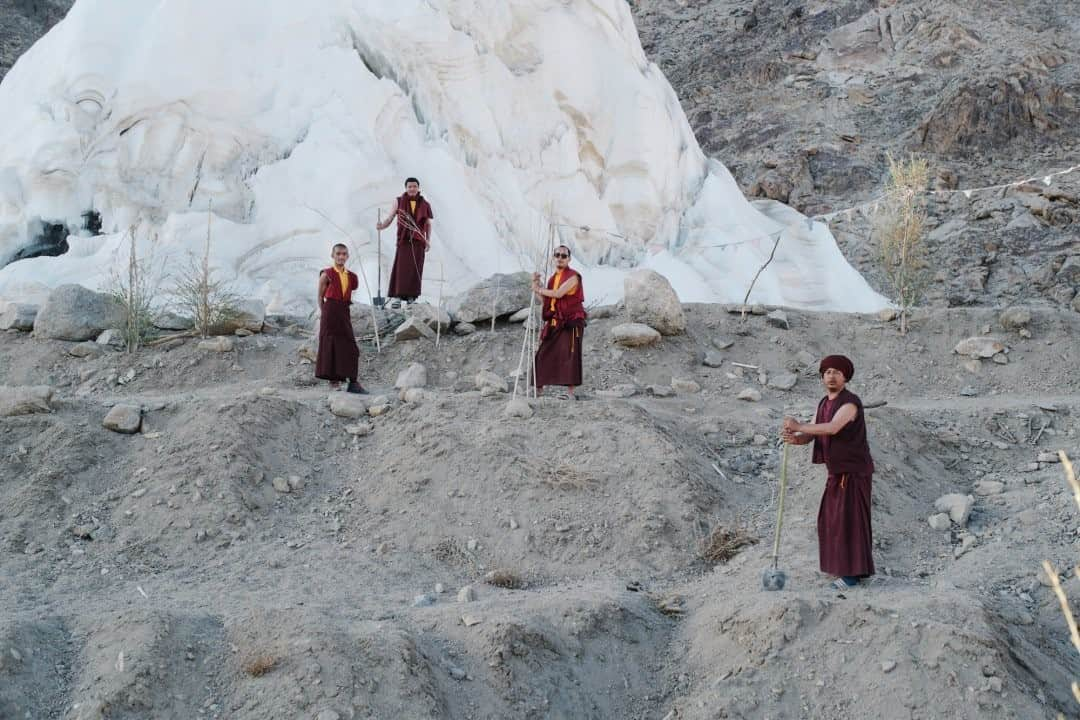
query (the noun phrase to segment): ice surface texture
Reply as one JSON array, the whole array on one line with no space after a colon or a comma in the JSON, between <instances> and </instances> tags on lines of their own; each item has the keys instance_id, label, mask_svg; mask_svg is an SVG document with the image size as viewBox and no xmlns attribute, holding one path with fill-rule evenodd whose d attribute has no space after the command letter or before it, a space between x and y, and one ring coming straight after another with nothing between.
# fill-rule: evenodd
<instances>
[{"instance_id":1,"label":"ice surface texture","mask_svg":"<svg viewBox=\"0 0 1080 720\"><path fill-rule=\"evenodd\" d=\"M560 227L561 241L573 246L591 300L617 300L627 268L645 266L666 274L684 302L740 300L772 247L771 233L785 230L776 261L757 283L753 301L826 309L870 311L885 303L843 259L825 225L809 228L800 215L778 205L748 203L725 168L703 156L670 84L644 55L625 0L397 0L385 3L366 0L233 0L223 3L183 0L78 0L69 15L23 57L0 86L0 265L31 243L42 224L63 223L76 233L89 209L100 213L105 235L73 238L67 254L19 261L0 270L0 297L35 300L51 286L73 281L99 287L124 260L126 228L139 225L140 250L171 266L202 248L212 200L216 265L275 310L301 311L312 306L315 271L329 263L329 246L342 238L312 207L349 231L354 247L353 265L376 281L376 208L388 206L408 175L419 175L438 218L424 286L427 296L449 295L492 273L531 270L547 242L540 220L550 211L566 226L612 229L614 234ZM393 252L393 229L383 233L383 288Z\"/></svg>"}]
</instances>

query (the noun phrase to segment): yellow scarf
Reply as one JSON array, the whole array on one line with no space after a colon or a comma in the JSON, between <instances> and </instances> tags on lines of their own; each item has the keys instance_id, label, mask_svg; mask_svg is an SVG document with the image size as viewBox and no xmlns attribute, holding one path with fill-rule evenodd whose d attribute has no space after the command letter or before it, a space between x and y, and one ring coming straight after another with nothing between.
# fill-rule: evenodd
<instances>
[{"instance_id":1,"label":"yellow scarf","mask_svg":"<svg viewBox=\"0 0 1080 720\"><path fill-rule=\"evenodd\" d=\"M348 297L350 282L348 271L343 269L339 270L336 265L333 268L338 275L340 281L342 294L343 299Z\"/></svg>"}]
</instances>

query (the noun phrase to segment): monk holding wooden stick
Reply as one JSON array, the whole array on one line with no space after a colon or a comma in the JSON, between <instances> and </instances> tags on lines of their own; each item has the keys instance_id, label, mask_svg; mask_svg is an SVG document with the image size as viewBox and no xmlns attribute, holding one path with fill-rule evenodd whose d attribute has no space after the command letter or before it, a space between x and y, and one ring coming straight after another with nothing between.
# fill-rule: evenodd
<instances>
[{"instance_id":1,"label":"monk holding wooden stick","mask_svg":"<svg viewBox=\"0 0 1080 720\"><path fill-rule=\"evenodd\" d=\"M852 361L843 355L831 355L821 361L819 371L827 394L819 403L814 423L801 423L790 416L783 419L782 437L786 443L800 445L813 443L813 464L826 464L828 475L817 518L820 568L825 573L836 576L832 586L843 591L856 586L861 580L874 574L871 514L871 494L874 466L868 445L863 406L860 398L845 388L855 372Z\"/></svg>"},{"instance_id":2,"label":"monk holding wooden stick","mask_svg":"<svg viewBox=\"0 0 1080 720\"><path fill-rule=\"evenodd\" d=\"M420 182L411 176L405 183L406 192L397 199L394 209L383 222L377 223L377 230L385 230L392 222L397 221L397 241L395 258L390 277L387 296L395 299L394 307L399 307L402 301L413 302L422 294L422 283L425 258L431 246L431 227L434 216L432 207L420 192Z\"/></svg>"},{"instance_id":3,"label":"monk holding wooden stick","mask_svg":"<svg viewBox=\"0 0 1080 720\"><path fill-rule=\"evenodd\" d=\"M546 385L566 386L568 399L575 399L574 388L582 384L582 339L587 317L581 274L569 266L571 254L568 246L560 245L554 249L555 272L548 281L546 287L540 287L540 274L534 274L532 289L542 304L542 324L540 338L540 345L535 355L536 383L538 395Z\"/></svg>"},{"instance_id":4,"label":"monk holding wooden stick","mask_svg":"<svg viewBox=\"0 0 1080 720\"><path fill-rule=\"evenodd\" d=\"M345 268L349 255L348 248L343 244L335 244L332 249L333 266L320 271L318 286L318 308L320 312L319 342L316 363L316 378L330 381L332 388L338 388L341 382L347 380L347 392L362 394L367 393L358 382L359 351L352 326L350 313L351 295L358 287L358 276Z\"/></svg>"}]
</instances>

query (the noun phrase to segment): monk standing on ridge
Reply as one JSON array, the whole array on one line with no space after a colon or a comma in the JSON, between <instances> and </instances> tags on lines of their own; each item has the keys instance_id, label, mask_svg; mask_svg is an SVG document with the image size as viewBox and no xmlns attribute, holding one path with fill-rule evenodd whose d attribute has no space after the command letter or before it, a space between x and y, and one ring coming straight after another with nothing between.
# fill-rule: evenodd
<instances>
[{"instance_id":1,"label":"monk standing on ridge","mask_svg":"<svg viewBox=\"0 0 1080 720\"><path fill-rule=\"evenodd\" d=\"M582 384L582 338L587 316L581 274L569 267L571 253L567 246L559 245L554 252L556 270L544 288L540 286L541 277L538 273L533 276L533 291L541 300L543 322L539 345L535 358L537 392L541 392L546 385L557 385L566 386L569 399L575 399L574 388Z\"/></svg>"},{"instance_id":2,"label":"monk standing on ridge","mask_svg":"<svg viewBox=\"0 0 1080 720\"><path fill-rule=\"evenodd\" d=\"M344 244L335 244L332 249L333 265L321 271L319 276L317 305L320 314L319 338L316 365L316 378L330 381L332 387L336 389L342 381L348 380L347 392L362 394L367 393L357 381L358 374L359 352L351 322L350 308L352 292L358 288L358 276L344 267L350 254Z\"/></svg>"},{"instance_id":3,"label":"monk standing on ridge","mask_svg":"<svg viewBox=\"0 0 1080 720\"><path fill-rule=\"evenodd\" d=\"M800 445L813 443L813 463L826 465L828 473L817 521L821 572L836 576L832 586L843 591L852 587L875 572L872 555L871 494L874 466L868 445L863 406L860 398L845 388L855 372L853 364L845 355L831 355L822 360L819 369L827 395L819 403L814 424L803 424L790 417L784 418L782 436L786 443Z\"/></svg>"},{"instance_id":4,"label":"monk standing on ridge","mask_svg":"<svg viewBox=\"0 0 1080 720\"><path fill-rule=\"evenodd\" d=\"M388 297L395 299L394 307L399 307L401 301L412 302L422 294L422 280L425 258L431 246L431 228L434 215L430 204L420 193L420 184L416 178L410 177L405 182L405 193L397 199L393 212L382 222L376 224L379 231L386 229L396 218L397 222L397 238L395 258L389 281Z\"/></svg>"}]
</instances>

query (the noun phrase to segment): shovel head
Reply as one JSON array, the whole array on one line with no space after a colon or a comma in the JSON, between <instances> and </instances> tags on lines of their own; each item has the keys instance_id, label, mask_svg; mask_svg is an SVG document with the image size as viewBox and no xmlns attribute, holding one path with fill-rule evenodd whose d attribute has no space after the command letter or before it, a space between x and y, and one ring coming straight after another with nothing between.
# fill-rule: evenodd
<instances>
[{"instance_id":1,"label":"shovel head","mask_svg":"<svg viewBox=\"0 0 1080 720\"><path fill-rule=\"evenodd\" d=\"M768 591L775 591L782 590L786 583L786 572L775 568L768 568L762 572L762 584L764 589Z\"/></svg>"}]
</instances>

